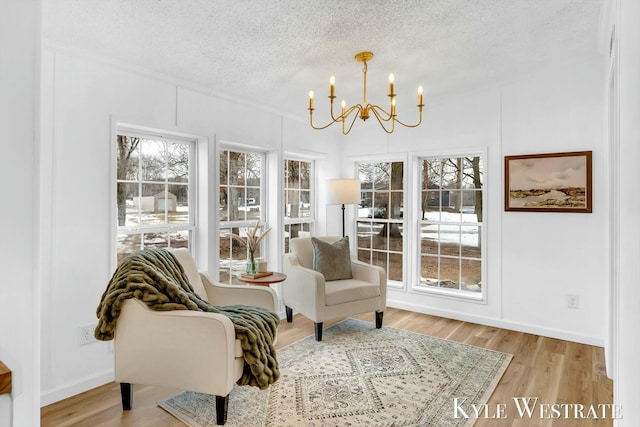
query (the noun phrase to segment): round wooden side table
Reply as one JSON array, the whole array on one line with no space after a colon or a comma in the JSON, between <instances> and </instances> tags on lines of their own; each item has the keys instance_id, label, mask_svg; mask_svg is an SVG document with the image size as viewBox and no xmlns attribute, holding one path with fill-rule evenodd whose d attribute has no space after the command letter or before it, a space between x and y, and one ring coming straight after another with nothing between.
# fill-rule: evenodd
<instances>
[{"instance_id":1,"label":"round wooden side table","mask_svg":"<svg viewBox=\"0 0 640 427\"><path fill-rule=\"evenodd\" d=\"M288 277L284 274L279 272L272 272L272 274L256 278L249 278L240 274L236 276L238 280L248 284L256 285L261 286L269 286L270 284L277 283L284 281Z\"/></svg>"}]
</instances>

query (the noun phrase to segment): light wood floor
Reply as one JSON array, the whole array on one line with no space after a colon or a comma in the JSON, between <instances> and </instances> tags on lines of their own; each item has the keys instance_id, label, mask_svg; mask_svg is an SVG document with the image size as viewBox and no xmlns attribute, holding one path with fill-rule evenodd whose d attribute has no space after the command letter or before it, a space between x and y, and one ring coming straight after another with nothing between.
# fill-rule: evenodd
<instances>
[{"instance_id":1,"label":"light wood floor","mask_svg":"<svg viewBox=\"0 0 640 427\"><path fill-rule=\"evenodd\" d=\"M528 418L520 419L513 401L514 397L538 397L540 402L553 404L568 403L578 403L586 406L612 403L612 382L605 375L603 348L596 347L559 340L395 309L388 308L384 315L384 325L512 354L513 359L489 401L494 413L496 404L507 404L506 411L508 418L503 420L479 419L475 427L512 426L583 426L587 427L612 426L612 420L576 420ZM181 390L148 386L134 385L134 403L132 411L121 411L119 384L110 383L41 409L41 426L132 426L170 426L183 427L184 425L156 405L156 401L170 397ZM278 348L283 347L313 333L313 323L297 314L292 325L282 321L278 333ZM373 312L354 317L374 323ZM229 402L229 411L233 411L233 401ZM335 322L326 322L326 327Z\"/></svg>"}]
</instances>

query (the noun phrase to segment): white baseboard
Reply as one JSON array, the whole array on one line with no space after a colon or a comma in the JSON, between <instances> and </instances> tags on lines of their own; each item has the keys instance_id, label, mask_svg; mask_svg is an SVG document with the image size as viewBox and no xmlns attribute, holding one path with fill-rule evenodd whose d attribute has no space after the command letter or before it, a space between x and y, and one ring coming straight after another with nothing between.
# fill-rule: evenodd
<instances>
[{"instance_id":1,"label":"white baseboard","mask_svg":"<svg viewBox=\"0 0 640 427\"><path fill-rule=\"evenodd\" d=\"M509 321L464 313L412 304L406 302L387 299L387 306L395 308L437 316L495 327L543 336L553 338L601 347L604 347L604 338L579 334L569 331L542 327L535 325Z\"/></svg>"},{"instance_id":2,"label":"white baseboard","mask_svg":"<svg viewBox=\"0 0 640 427\"><path fill-rule=\"evenodd\" d=\"M78 394L108 383L114 381L114 369L110 369L96 374L70 383L67 383L50 390L44 390L41 394L41 407L57 402Z\"/></svg>"}]
</instances>

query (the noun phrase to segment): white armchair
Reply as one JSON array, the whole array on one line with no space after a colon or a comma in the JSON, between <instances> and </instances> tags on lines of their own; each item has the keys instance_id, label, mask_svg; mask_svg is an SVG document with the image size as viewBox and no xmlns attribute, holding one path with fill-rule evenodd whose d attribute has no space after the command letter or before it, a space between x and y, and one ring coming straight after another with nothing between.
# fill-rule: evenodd
<instances>
[{"instance_id":1,"label":"white armchair","mask_svg":"<svg viewBox=\"0 0 640 427\"><path fill-rule=\"evenodd\" d=\"M216 395L217 425L226 423L229 393L243 373L244 359L240 341L236 339L234 325L229 318L221 314L186 310L166 311L153 311L138 299L129 299L123 303L121 312L116 324L114 340L115 380L121 384L123 410L131 409L133 401L132 384L157 385ZM184 269L190 284L198 295L212 304L222 306L237 304L259 306L275 312L277 301L276 293L268 287L244 286L236 285L232 286L215 283L207 274L199 272L190 253L183 248L172 252Z\"/></svg>"},{"instance_id":2,"label":"white armchair","mask_svg":"<svg viewBox=\"0 0 640 427\"><path fill-rule=\"evenodd\" d=\"M291 238L289 242L290 253L284 255L283 270L287 277L282 286L282 293L288 322L292 323L294 310L311 319L315 324L315 336L317 341L322 341L323 321L357 314L369 311L375 311L376 328L382 328L383 313L386 307L386 273L383 268L351 259L352 279L325 281L325 276L317 271L313 270L313 260L314 252L310 237ZM327 236L317 238L325 242L332 243L340 239L340 237Z\"/></svg>"}]
</instances>

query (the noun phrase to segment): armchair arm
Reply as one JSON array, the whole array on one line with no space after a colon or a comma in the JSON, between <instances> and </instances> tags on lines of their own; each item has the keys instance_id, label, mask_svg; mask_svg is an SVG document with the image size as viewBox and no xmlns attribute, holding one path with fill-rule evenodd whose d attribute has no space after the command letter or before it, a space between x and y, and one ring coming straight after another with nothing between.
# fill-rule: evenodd
<instances>
[{"instance_id":1,"label":"armchair arm","mask_svg":"<svg viewBox=\"0 0 640 427\"><path fill-rule=\"evenodd\" d=\"M382 267L361 262L357 260L352 260L352 274L354 278L360 280L372 283L377 283L380 287L381 300L383 305L381 308L383 311L386 307L386 301L387 285L386 272Z\"/></svg>"},{"instance_id":2,"label":"armchair arm","mask_svg":"<svg viewBox=\"0 0 640 427\"><path fill-rule=\"evenodd\" d=\"M152 311L142 302L135 299L124 301L121 313L117 321L114 341L115 381L122 382L165 386L219 395L227 395L238 378L235 357L235 332L233 324L229 318L221 314L186 310L164 311Z\"/></svg>"},{"instance_id":3,"label":"armchair arm","mask_svg":"<svg viewBox=\"0 0 640 427\"><path fill-rule=\"evenodd\" d=\"M275 313L277 304L277 295L275 291L269 287L263 287L248 285L227 285L219 283L213 280L209 274L201 272L200 274L210 303L220 306L237 305L244 305L262 307Z\"/></svg>"},{"instance_id":4,"label":"armchair arm","mask_svg":"<svg viewBox=\"0 0 640 427\"><path fill-rule=\"evenodd\" d=\"M323 275L316 271L302 266L297 258L294 254L289 253L284 255L283 260L283 270L287 277L282 286L283 300L286 305L293 308L297 311L305 313L306 316L315 321L320 321L323 316L326 304L325 289L325 279Z\"/></svg>"}]
</instances>

